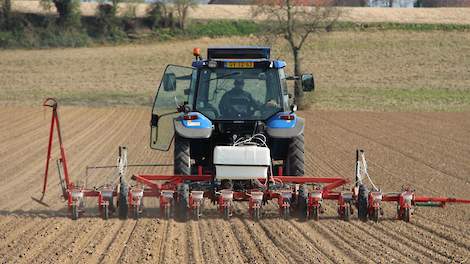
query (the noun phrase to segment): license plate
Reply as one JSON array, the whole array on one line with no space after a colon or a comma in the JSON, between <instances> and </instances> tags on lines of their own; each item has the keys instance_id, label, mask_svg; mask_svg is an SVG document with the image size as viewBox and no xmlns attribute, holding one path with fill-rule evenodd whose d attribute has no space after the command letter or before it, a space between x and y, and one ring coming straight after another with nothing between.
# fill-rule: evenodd
<instances>
[{"instance_id":1,"label":"license plate","mask_svg":"<svg viewBox=\"0 0 470 264\"><path fill-rule=\"evenodd\" d=\"M227 68L254 68L254 62L227 62L226 65Z\"/></svg>"}]
</instances>

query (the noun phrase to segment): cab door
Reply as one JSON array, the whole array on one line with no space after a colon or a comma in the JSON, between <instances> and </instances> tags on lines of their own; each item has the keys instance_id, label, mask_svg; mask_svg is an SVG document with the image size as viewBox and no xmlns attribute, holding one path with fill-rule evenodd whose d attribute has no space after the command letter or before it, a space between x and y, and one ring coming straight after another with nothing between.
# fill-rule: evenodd
<instances>
[{"instance_id":1,"label":"cab door","mask_svg":"<svg viewBox=\"0 0 470 264\"><path fill-rule=\"evenodd\" d=\"M167 151L170 148L172 140L174 136L174 120L178 115L179 109L192 109L193 98L194 94L196 75L196 70L195 68L172 65L168 65L166 68L157 91L152 110L151 124L150 145L152 149Z\"/></svg>"}]
</instances>

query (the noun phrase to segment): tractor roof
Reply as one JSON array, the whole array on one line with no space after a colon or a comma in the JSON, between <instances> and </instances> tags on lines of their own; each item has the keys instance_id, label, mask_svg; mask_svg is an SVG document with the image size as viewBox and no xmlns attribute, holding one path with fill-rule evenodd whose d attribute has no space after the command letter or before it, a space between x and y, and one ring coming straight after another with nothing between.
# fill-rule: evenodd
<instances>
[{"instance_id":1,"label":"tractor roof","mask_svg":"<svg viewBox=\"0 0 470 264\"><path fill-rule=\"evenodd\" d=\"M270 48L266 47L246 46L230 47L209 47L207 50L207 59L210 60L236 59L241 59L248 60L246 59L261 60L270 60Z\"/></svg>"},{"instance_id":2,"label":"tractor roof","mask_svg":"<svg viewBox=\"0 0 470 264\"><path fill-rule=\"evenodd\" d=\"M199 60L193 61L192 66L195 67L203 67L209 65L208 61L217 61L217 68L227 64L223 62L253 62L256 67L282 68L286 66L285 62L281 60L270 61L270 47L246 46L220 46L216 47L209 47L207 50L207 60Z\"/></svg>"}]
</instances>

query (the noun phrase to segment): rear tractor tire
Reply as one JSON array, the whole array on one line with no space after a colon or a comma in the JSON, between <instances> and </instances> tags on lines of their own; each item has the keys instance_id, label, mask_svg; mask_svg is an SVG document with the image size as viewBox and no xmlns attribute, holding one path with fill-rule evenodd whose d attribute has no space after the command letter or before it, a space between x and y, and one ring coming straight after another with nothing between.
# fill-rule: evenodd
<instances>
[{"instance_id":1,"label":"rear tractor tire","mask_svg":"<svg viewBox=\"0 0 470 264\"><path fill-rule=\"evenodd\" d=\"M174 155L174 175L191 175L191 168L190 147L190 141L187 139L182 137L177 134L175 134Z\"/></svg>"},{"instance_id":2,"label":"rear tractor tire","mask_svg":"<svg viewBox=\"0 0 470 264\"><path fill-rule=\"evenodd\" d=\"M286 161L286 171L287 175L292 176L304 176L304 135L302 132L301 134L293 138L289 141L287 156Z\"/></svg>"}]
</instances>

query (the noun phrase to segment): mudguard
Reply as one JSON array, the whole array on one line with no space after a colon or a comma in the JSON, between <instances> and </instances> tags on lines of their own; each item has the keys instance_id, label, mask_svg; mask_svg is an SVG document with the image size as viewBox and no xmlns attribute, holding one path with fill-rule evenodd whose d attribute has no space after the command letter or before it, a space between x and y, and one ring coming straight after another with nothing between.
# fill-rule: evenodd
<instances>
[{"instance_id":1,"label":"mudguard","mask_svg":"<svg viewBox=\"0 0 470 264\"><path fill-rule=\"evenodd\" d=\"M175 118L174 121L175 132L179 135L185 138L192 138L197 139L208 138L212 135L213 125L211 121L206 117L200 113L196 112L191 112L185 115L190 116L197 116L197 118L192 120L185 120L183 114Z\"/></svg>"},{"instance_id":2,"label":"mudguard","mask_svg":"<svg viewBox=\"0 0 470 264\"><path fill-rule=\"evenodd\" d=\"M267 132L270 137L275 138L292 138L297 136L304 132L304 119L294 114L290 114L289 112L281 112L271 117L267 122ZM295 119L291 120L285 120L280 117L284 115L293 115Z\"/></svg>"}]
</instances>

